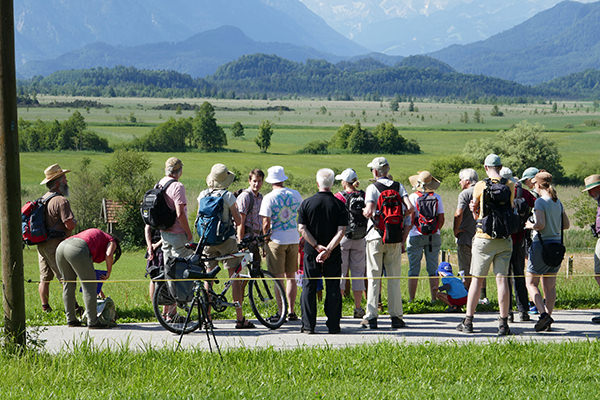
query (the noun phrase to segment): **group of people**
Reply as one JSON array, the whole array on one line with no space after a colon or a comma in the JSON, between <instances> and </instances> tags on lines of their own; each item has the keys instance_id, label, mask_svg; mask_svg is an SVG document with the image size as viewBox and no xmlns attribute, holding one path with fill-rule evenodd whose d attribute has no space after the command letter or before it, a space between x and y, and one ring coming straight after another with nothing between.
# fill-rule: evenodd
<instances>
[{"instance_id":1,"label":"group of people","mask_svg":"<svg viewBox=\"0 0 600 400\"><path fill-rule=\"evenodd\" d=\"M373 177L365 191L360 190L356 172L350 167L337 176L331 169L319 169L316 174L316 194L305 199L295 190L284 186L288 179L282 166L272 166L266 172L256 168L248 174L248 188L235 194L227 190L236 177L224 164L215 164L206 178L207 188L198 195L199 203L209 197L220 197L223 205L221 219L231 224L222 241L204 246L206 256L228 255L237 251L237 242L250 236L267 235L264 248L253 247L253 267L259 267L264 256L268 271L283 282L289 307L288 321L299 320L295 307L297 292L296 276L300 252L304 276L300 301L302 332L315 333L317 317L317 293L325 280L324 308L329 333L340 333L342 301L346 288L345 278L350 276L355 308L353 315L363 328L377 329L381 304L382 280L387 279L387 304L392 328L404 328L401 286L401 254L407 252L409 264L408 301L414 301L419 279L421 263L424 255L432 301L441 300L449 305L448 311L460 312L465 305L465 316L456 329L468 333L473 332L473 319L477 305L485 295L485 280L492 265L497 285L500 316L498 335L510 335L509 321L514 321L512 299L514 290L520 321L529 321L529 301L533 303L540 314L535 331L550 330L556 295L556 273L561 266L545 254L562 244L562 231L569 228L569 220L553 186L551 173L530 167L518 181L495 154L489 154L484 163L487 178L479 181L476 170L464 169L458 174L461 188L453 223L457 246L458 270L465 279L454 277L451 264L439 262L442 228L445 222L443 200L436 192L441 183L426 170L408 178L413 189L410 195L402 184L393 180L387 158L376 157L367 165ZM93 262L106 262L107 270L101 277L109 278L113 263L121 256L117 238L94 228L69 237L76 224L68 202L67 171L55 164L45 171L48 190L47 222L59 234L38 247L41 274L40 293L43 308L48 311L48 282L55 276L64 280L63 295L68 326L79 326L74 289L76 275L83 281L96 279ZM152 277L169 257L187 257L193 252L185 245L193 240L188 218L188 204L185 187L180 181L183 171L183 161L172 156L165 162L165 175L156 186L166 187L164 193L167 206L177 214L173 225L158 232L146 227L148 271ZM585 178L585 190L599 203L594 232L600 234L600 174ZM95 284L82 283L89 327L95 327ZM236 329L246 329L255 327L240 307L236 309ZM243 284L236 280L233 287L233 299L241 304L243 299ZM595 250L595 275L600 285L600 239ZM224 266L231 276L240 260L226 260ZM178 318L175 307L164 307L168 318ZM273 189L263 196L260 192L265 181ZM332 191L335 180L341 181L342 190L336 193ZM361 307L366 291L366 308ZM592 321L600 324L600 316Z\"/></svg>"}]
</instances>

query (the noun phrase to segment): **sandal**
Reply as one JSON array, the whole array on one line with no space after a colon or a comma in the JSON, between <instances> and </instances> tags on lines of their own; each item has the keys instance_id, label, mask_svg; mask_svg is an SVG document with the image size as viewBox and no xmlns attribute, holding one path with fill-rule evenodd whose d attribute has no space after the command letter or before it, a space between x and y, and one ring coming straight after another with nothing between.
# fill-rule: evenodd
<instances>
[{"instance_id":1,"label":"sandal","mask_svg":"<svg viewBox=\"0 0 600 400\"><path fill-rule=\"evenodd\" d=\"M289 313L287 317L287 320L290 321L298 321L299 318L298 317L295 313Z\"/></svg>"},{"instance_id":2,"label":"sandal","mask_svg":"<svg viewBox=\"0 0 600 400\"><path fill-rule=\"evenodd\" d=\"M252 322L248 320L244 317L241 321L236 321L235 329L248 329L255 328L255 326Z\"/></svg>"}]
</instances>

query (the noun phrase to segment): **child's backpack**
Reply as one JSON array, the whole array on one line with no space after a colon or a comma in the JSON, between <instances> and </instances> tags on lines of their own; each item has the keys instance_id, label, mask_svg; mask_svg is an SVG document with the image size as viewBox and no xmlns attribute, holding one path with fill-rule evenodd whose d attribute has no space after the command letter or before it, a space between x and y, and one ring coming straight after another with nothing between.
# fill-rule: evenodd
<instances>
[{"instance_id":1,"label":"child's backpack","mask_svg":"<svg viewBox=\"0 0 600 400\"><path fill-rule=\"evenodd\" d=\"M116 321L117 317L117 313L115 304L111 297L107 297L102 300L97 300L97 312L98 324L106 326L113 327L117 326Z\"/></svg>"},{"instance_id":2,"label":"child's backpack","mask_svg":"<svg viewBox=\"0 0 600 400\"><path fill-rule=\"evenodd\" d=\"M235 228L230 217L228 221L223 221L223 212L224 206L223 195L228 192L223 189L217 196L213 196L212 191L206 196L200 199L198 213L195 224L198 233L203 244L208 245L215 245L220 244L235 233Z\"/></svg>"},{"instance_id":3,"label":"child's backpack","mask_svg":"<svg viewBox=\"0 0 600 400\"><path fill-rule=\"evenodd\" d=\"M439 223L438 216L438 200L434 193L426 193L416 192L418 196L416 203L416 212L414 218L414 225L421 234L426 235L431 235L437 232Z\"/></svg>"},{"instance_id":4,"label":"child's backpack","mask_svg":"<svg viewBox=\"0 0 600 400\"><path fill-rule=\"evenodd\" d=\"M403 203L402 198L399 193L400 185L398 182L394 182L389 188L378 181L373 184L380 192L376 207L376 214L374 218L374 227L381 236L384 244L391 243L399 243L402 241L403 221Z\"/></svg>"},{"instance_id":5,"label":"child's backpack","mask_svg":"<svg viewBox=\"0 0 600 400\"><path fill-rule=\"evenodd\" d=\"M165 193L167 189L176 179L171 179L163 186L156 184L153 189L148 190L144 195L140 210L144 223L155 229L165 230L171 227L175 222L177 216L176 211L168 207L165 197Z\"/></svg>"},{"instance_id":6,"label":"child's backpack","mask_svg":"<svg viewBox=\"0 0 600 400\"><path fill-rule=\"evenodd\" d=\"M26 202L21 209L22 217L22 240L28 245L36 245L44 242L53 237L60 237L59 232L52 232L47 228L45 220L45 213L47 204L49 200L58 195L58 193L53 193L45 199L42 197L35 200Z\"/></svg>"},{"instance_id":7,"label":"child's backpack","mask_svg":"<svg viewBox=\"0 0 600 400\"><path fill-rule=\"evenodd\" d=\"M367 233L368 220L363 214L363 210L366 206L365 201L365 192L361 190L349 193L344 191L341 192L346 201L346 208L349 214L349 218L348 225L345 236L350 239L355 240L364 238Z\"/></svg>"},{"instance_id":8,"label":"child's backpack","mask_svg":"<svg viewBox=\"0 0 600 400\"><path fill-rule=\"evenodd\" d=\"M506 185L507 181L504 177L499 181L493 181L489 178L485 179L486 187L483 192L483 202L484 208L483 213L484 217L477 221L479 229L493 238L505 238L516 232L519 226L519 217L514 211L511 204L511 192L510 187Z\"/></svg>"}]
</instances>

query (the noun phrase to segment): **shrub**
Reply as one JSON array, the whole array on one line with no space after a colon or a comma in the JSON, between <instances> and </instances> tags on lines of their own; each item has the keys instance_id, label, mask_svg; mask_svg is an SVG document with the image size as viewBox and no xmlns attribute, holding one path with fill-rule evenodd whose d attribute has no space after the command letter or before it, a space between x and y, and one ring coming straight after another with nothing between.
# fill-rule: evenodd
<instances>
[{"instance_id":1,"label":"shrub","mask_svg":"<svg viewBox=\"0 0 600 400\"><path fill-rule=\"evenodd\" d=\"M104 196L104 185L97 172L92 171L91 167L91 158L84 157L77 168L74 168L69 181L71 188L70 201L73 212L77 221L77 230L80 231L91 228L104 228L104 223L101 214L102 199Z\"/></svg>"},{"instance_id":2,"label":"shrub","mask_svg":"<svg viewBox=\"0 0 600 400\"><path fill-rule=\"evenodd\" d=\"M328 142L324 140L318 140L307 143L299 152L299 153L304 154L328 154L329 152L328 150L329 142Z\"/></svg>"},{"instance_id":3,"label":"shrub","mask_svg":"<svg viewBox=\"0 0 600 400\"><path fill-rule=\"evenodd\" d=\"M579 227L587 229L595 220L597 209L597 202L590 197L587 193L583 193L578 196L567 202L567 207L576 211L573 213L574 224Z\"/></svg>"},{"instance_id":4,"label":"shrub","mask_svg":"<svg viewBox=\"0 0 600 400\"><path fill-rule=\"evenodd\" d=\"M473 169L481 168L481 164L478 164L477 161L470 157L459 155L455 155L434 160L431 165L430 171L432 175L441 181L447 182L450 187L458 187L458 174L462 169L469 168L475 168Z\"/></svg>"}]
</instances>

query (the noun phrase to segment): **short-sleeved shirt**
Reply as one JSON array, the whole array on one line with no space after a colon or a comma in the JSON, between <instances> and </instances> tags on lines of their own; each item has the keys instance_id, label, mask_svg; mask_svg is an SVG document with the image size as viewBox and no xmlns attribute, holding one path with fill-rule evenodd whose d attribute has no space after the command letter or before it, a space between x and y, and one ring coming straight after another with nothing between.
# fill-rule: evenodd
<instances>
[{"instance_id":1,"label":"short-sleeved shirt","mask_svg":"<svg viewBox=\"0 0 600 400\"><path fill-rule=\"evenodd\" d=\"M522 187L522 196L525 200L528 206L533 210L536 199L532 193L526 189ZM515 245L521 242L525 237L525 229L523 228L516 233L512 235L513 244ZM515 190L515 200L517 197L518 187L516 185Z\"/></svg>"},{"instance_id":2,"label":"short-sleeved shirt","mask_svg":"<svg viewBox=\"0 0 600 400\"><path fill-rule=\"evenodd\" d=\"M298 209L302 201L302 198L299 192L293 189L285 188L277 188L264 196L259 213L260 216L271 218L271 234L270 238L274 243L281 244L295 244L299 243L299 236L297 222L297 215Z\"/></svg>"},{"instance_id":3,"label":"short-sleeved shirt","mask_svg":"<svg viewBox=\"0 0 600 400\"><path fill-rule=\"evenodd\" d=\"M460 279L454 276L449 276L445 277L442 277L442 285L449 284L451 288L447 292L448 296L454 299L465 298L468 294L468 292Z\"/></svg>"},{"instance_id":4,"label":"short-sleeved shirt","mask_svg":"<svg viewBox=\"0 0 600 400\"><path fill-rule=\"evenodd\" d=\"M458 197L457 211L462 209L462 219L458 229L463 231L459 233L457 239L457 244L462 245L471 245L473 237L476 231L476 223L473 217L473 215L470 209L470 203L473 198L474 185L462 191L461 192Z\"/></svg>"},{"instance_id":5,"label":"short-sleeved shirt","mask_svg":"<svg viewBox=\"0 0 600 400\"><path fill-rule=\"evenodd\" d=\"M223 206L222 217L221 221L230 221L233 225L230 207L236 203L236 199L234 195L230 192L226 190L204 189L199 195L197 199L199 203L201 199L208 196L214 196L212 197L223 196ZM235 234L229 237L235 238Z\"/></svg>"},{"instance_id":6,"label":"short-sleeved shirt","mask_svg":"<svg viewBox=\"0 0 600 400\"><path fill-rule=\"evenodd\" d=\"M419 197L418 193L414 192L409 195L409 199L415 210L415 217L418 217L417 206L417 200ZM433 193L434 196L438 201L437 215L444 214L444 209L442 200L440 195L436 193ZM410 233L409 231L409 236L413 237L414 236L419 236L423 234L417 230L419 229L413 224ZM440 235L440 231L438 230L434 235Z\"/></svg>"},{"instance_id":7,"label":"short-sleeved shirt","mask_svg":"<svg viewBox=\"0 0 600 400\"><path fill-rule=\"evenodd\" d=\"M484 206L484 199L483 192L487 185L485 179L476 183L474 187L473 198L476 202L479 202L479 214L478 219L483 218ZM505 184L509 187L511 194L511 204L513 204L515 191L515 186L512 181L508 180ZM487 239L492 239L492 237L482 231L478 226L476 229L476 237ZM500 179L494 178L493 177L492 182L500 182Z\"/></svg>"},{"instance_id":8,"label":"short-sleeved shirt","mask_svg":"<svg viewBox=\"0 0 600 400\"><path fill-rule=\"evenodd\" d=\"M165 192L165 200L168 207L173 210L176 210L176 205L185 205L184 210L186 219L188 215L187 210L187 204L186 191L184 186L180 181L176 181L171 183ZM184 234L185 230L177 218L174 225L164 231L171 233L178 234ZM164 186L169 180L173 179L172 177L166 176L159 181L159 185Z\"/></svg>"},{"instance_id":9,"label":"short-sleeved shirt","mask_svg":"<svg viewBox=\"0 0 600 400\"><path fill-rule=\"evenodd\" d=\"M262 193L255 194L249 188L240 193L236 200L236 205L238 210L241 214L245 214L245 236L251 236L253 233L262 231L262 218L259 213L263 198Z\"/></svg>"},{"instance_id":10,"label":"short-sleeved shirt","mask_svg":"<svg viewBox=\"0 0 600 400\"><path fill-rule=\"evenodd\" d=\"M57 195L50 199L46 204L45 216L46 220L46 226L49 231L68 232L64 222L75 218L70 206L70 203L67 198L61 195ZM47 192L42 198L46 198L52 194L52 192Z\"/></svg>"},{"instance_id":11,"label":"short-sleeved shirt","mask_svg":"<svg viewBox=\"0 0 600 400\"><path fill-rule=\"evenodd\" d=\"M105 261L106 257L106 253L108 246L110 242L114 241L114 238L110 235L100 230L101 229L92 228L83 231L71 237L74 238L78 238L83 240L87 243L93 262L98 263Z\"/></svg>"},{"instance_id":12,"label":"short-sleeved shirt","mask_svg":"<svg viewBox=\"0 0 600 400\"><path fill-rule=\"evenodd\" d=\"M543 212L545 216L545 227L540 231L533 230L533 241L539 241L539 236L541 233L543 241L560 241L561 237L561 228L563 208L562 203L558 199L555 203L551 197L544 195L536 199L534 207L534 220L535 218L535 211L538 210Z\"/></svg>"},{"instance_id":13,"label":"short-sleeved shirt","mask_svg":"<svg viewBox=\"0 0 600 400\"><path fill-rule=\"evenodd\" d=\"M596 231L599 235L600 233L600 200L598 200L598 203L597 212L595 225Z\"/></svg>"},{"instance_id":14,"label":"short-sleeved shirt","mask_svg":"<svg viewBox=\"0 0 600 400\"><path fill-rule=\"evenodd\" d=\"M377 204L378 199L381 192L379 190L374 184L370 184L367 188L365 194L365 204L372 203ZM376 231L378 230L372 228L373 223L372 219L369 219L368 224L368 233L366 237L366 241L375 240L381 240L381 235ZM394 181L386 177L380 178L376 181L390 188ZM403 185L399 183L399 193L402 198L409 196Z\"/></svg>"},{"instance_id":15,"label":"short-sleeved shirt","mask_svg":"<svg viewBox=\"0 0 600 400\"><path fill-rule=\"evenodd\" d=\"M345 205L330 192L319 192L314 195L304 200L300 206L298 213L298 223L306 226L306 228L320 245L327 246L336 234L339 226L348 226L348 214ZM305 253L316 257L318 254L314 247L306 242L304 248ZM341 252L339 244L332 252L331 257L341 257Z\"/></svg>"}]
</instances>

